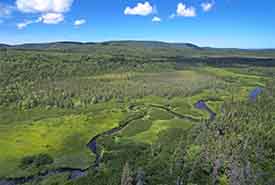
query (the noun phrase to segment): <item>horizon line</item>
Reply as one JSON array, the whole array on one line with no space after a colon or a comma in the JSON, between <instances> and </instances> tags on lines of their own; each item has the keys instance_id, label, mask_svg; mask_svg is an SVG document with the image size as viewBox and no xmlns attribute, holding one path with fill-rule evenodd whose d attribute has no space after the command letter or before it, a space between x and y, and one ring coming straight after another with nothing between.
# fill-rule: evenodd
<instances>
[{"instance_id":1,"label":"horizon line","mask_svg":"<svg viewBox=\"0 0 275 185\"><path fill-rule=\"evenodd\" d=\"M157 42L169 44L191 44L198 47L202 48L219 49L229 49L248 50L275 50L275 48L266 48L262 47L256 48L258 47L252 48L233 47L217 47L209 45L205 46L198 45L191 42L179 42L173 41L155 40L151 40L133 39L134 40L128 39L122 39L118 40L109 40L93 41L89 41L71 40L56 40L50 41L32 42L24 42L12 43L0 42L0 45L5 45L15 47L15 46L19 46L31 44L46 44L63 43L90 44L98 44L110 42Z\"/></svg>"}]
</instances>

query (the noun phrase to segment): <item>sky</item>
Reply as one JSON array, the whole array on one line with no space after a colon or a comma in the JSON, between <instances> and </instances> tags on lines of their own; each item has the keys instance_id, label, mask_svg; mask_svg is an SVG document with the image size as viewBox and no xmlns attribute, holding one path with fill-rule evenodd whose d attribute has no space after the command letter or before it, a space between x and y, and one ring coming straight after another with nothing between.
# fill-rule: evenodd
<instances>
[{"instance_id":1,"label":"sky","mask_svg":"<svg viewBox=\"0 0 275 185\"><path fill-rule=\"evenodd\" d=\"M0 43L15 44L41 42L66 41L99 42L113 40L153 40L171 42L186 42L196 44L200 46L206 46L224 48L275 48L275 0L0 0Z\"/></svg>"}]
</instances>

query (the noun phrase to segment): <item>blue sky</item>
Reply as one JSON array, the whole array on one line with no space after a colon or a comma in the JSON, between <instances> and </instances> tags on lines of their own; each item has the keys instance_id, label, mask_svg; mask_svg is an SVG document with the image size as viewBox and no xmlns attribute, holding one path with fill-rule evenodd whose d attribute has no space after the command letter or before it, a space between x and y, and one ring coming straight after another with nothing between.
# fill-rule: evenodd
<instances>
[{"instance_id":1,"label":"blue sky","mask_svg":"<svg viewBox=\"0 0 275 185\"><path fill-rule=\"evenodd\" d=\"M13 44L29 42L72 41L82 41L87 42L113 40L155 40L173 42L189 42L203 46L222 47L249 48L275 48L275 0L253 0L144 0L69 0L0 0L0 43L8 43Z\"/></svg>"}]
</instances>

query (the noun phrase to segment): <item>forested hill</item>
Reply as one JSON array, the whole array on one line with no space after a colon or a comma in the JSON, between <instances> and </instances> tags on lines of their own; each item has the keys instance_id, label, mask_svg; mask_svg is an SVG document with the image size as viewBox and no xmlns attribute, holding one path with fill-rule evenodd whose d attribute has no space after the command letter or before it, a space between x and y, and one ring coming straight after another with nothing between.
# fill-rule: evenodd
<instances>
[{"instance_id":1,"label":"forested hill","mask_svg":"<svg viewBox=\"0 0 275 185\"><path fill-rule=\"evenodd\" d=\"M50 49L57 48L62 49L70 47L75 49L84 47L97 46L108 46L135 47L156 48L187 48L200 49L200 47L196 45L189 43L171 43L156 41L139 41L129 40L127 41L111 41L101 42L95 43L97 42L73 42L69 41L59 42L39 43L29 43L17 45L0 44L0 47L20 48L23 49Z\"/></svg>"},{"instance_id":2,"label":"forested hill","mask_svg":"<svg viewBox=\"0 0 275 185\"><path fill-rule=\"evenodd\" d=\"M0 49L25 50L36 50L55 51L70 52L93 53L98 52L102 53L106 52L106 54L110 53L115 54L121 54L121 53L129 55L133 53L144 56L144 54L147 56L153 55L160 56L185 56L200 57L204 56L225 57L233 56L238 57L270 57L275 58L275 49L255 49L251 50L247 49L230 49L205 47L201 47L191 43L172 43L156 41L138 41L130 40L128 41L119 41L97 42L99 43L91 42L72 42L68 41L62 42L40 43L30 43L18 45L14 45L0 44Z\"/></svg>"}]
</instances>

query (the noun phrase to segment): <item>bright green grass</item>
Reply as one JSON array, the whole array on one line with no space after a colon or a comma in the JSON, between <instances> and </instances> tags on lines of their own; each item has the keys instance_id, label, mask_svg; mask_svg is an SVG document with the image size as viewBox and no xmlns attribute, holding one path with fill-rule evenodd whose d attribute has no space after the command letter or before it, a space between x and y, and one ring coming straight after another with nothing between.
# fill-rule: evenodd
<instances>
[{"instance_id":1,"label":"bright green grass","mask_svg":"<svg viewBox=\"0 0 275 185\"><path fill-rule=\"evenodd\" d=\"M27 111L17 110L13 110L6 108L1 108L0 111L0 125L5 125L22 122L38 121L39 120L51 118L58 117L66 115L74 114L78 114L80 112L77 110L68 110L55 108L47 110L39 108L37 108Z\"/></svg>"},{"instance_id":2,"label":"bright green grass","mask_svg":"<svg viewBox=\"0 0 275 185\"><path fill-rule=\"evenodd\" d=\"M64 173L63 174L59 174L50 176L49 177L38 182L37 181L31 182L24 184L25 185L56 185L63 184L69 180L67 180L69 175L70 174Z\"/></svg>"},{"instance_id":3,"label":"bright green grass","mask_svg":"<svg viewBox=\"0 0 275 185\"><path fill-rule=\"evenodd\" d=\"M135 141L136 142L141 142L151 144L155 142L158 138L158 137L161 132L170 128L179 128L188 129L192 127L193 123L189 122L185 120L177 119L174 119L170 120L158 120L153 122L151 127L149 129L134 136L129 138L130 139Z\"/></svg>"},{"instance_id":4,"label":"bright green grass","mask_svg":"<svg viewBox=\"0 0 275 185\"><path fill-rule=\"evenodd\" d=\"M54 165L51 167L64 167L85 168L89 166L95 158L87 148L86 144L93 136L117 126L124 113L117 111L103 111L99 114L88 115L83 114L75 115L68 115L55 118L44 119L39 121L34 121L8 124L8 125L0 124L0 166L5 166L5 168L0 168L0 176L21 176L33 173L33 171L27 170L26 171L18 169L19 162L24 156L33 155L41 153L47 153L54 157L55 161Z\"/></svg>"},{"instance_id":5,"label":"bright green grass","mask_svg":"<svg viewBox=\"0 0 275 185\"><path fill-rule=\"evenodd\" d=\"M233 72L232 69L221 68L208 67L204 67L203 70L203 71L211 73L215 75L215 76L224 77L233 77L248 78L257 79L261 79L262 77L255 75L242 74L242 73Z\"/></svg>"},{"instance_id":6,"label":"bright green grass","mask_svg":"<svg viewBox=\"0 0 275 185\"><path fill-rule=\"evenodd\" d=\"M164 110L156 108L152 108L151 110L150 108L149 115L149 119L152 120L169 120L175 118L173 117L175 116L170 113Z\"/></svg>"},{"instance_id":7,"label":"bright green grass","mask_svg":"<svg viewBox=\"0 0 275 185\"><path fill-rule=\"evenodd\" d=\"M146 130L150 129L150 128L152 124L151 120L145 119L142 119L134 121L120 133L121 136L126 137L130 137L134 136L139 133L142 132L146 131Z\"/></svg>"},{"instance_id":8,"label":"bright green grass","mask_svg":"<svg viewBox=\"0 0 275 185\"><path fill-rule=\"evenodd\" d=\"M141 104L159 104L163 105L168 103L169 102L167 98L165 98L157 96L147 96L141 99L136 100L136 103Z\"/></svg>"},{"instance_id":9,"label":"bright green grass","mask_svg":"<svg viewBox=\"0 0 275 185\"><path fill-rule=\"evenodd\" d=\"M174 118L174 116L170 113L166 111L156 108L149 108L148 114L147 115L145 119L141 119L134 121L127 127L122 131L120 135L124 137L132 137L142 132L144 132L151 128L153 121L160 120L170 120Z\"/></svg>"},{"instance_id":10,"label":"bright green grass","mask_svg":"<svg viewBox=\"0 0 275 185\"><path fill-rule=\"evenodd\" d=\"M202 111L195 108L194 105L198 100L200 100L199 98L189 99L191 98L181 97L176 97L171 100L171 105L176 112L183 115L187 115L191 116L195 118L202 118L207 116L208 115L207 113Z\"/></svg>"},{"instance_id":11,"label":"bright green grass","mask_svg":"<svg viewBox=\"0 0 275 185\"><path fill-rule=\"evenodd\" d=\"M205 67L202 69L199 70L201 71L208 74L216 76L221 78L228 79L231 81L234 81L235 85L240 84L238 85L247 86L264 86L264 81L268 79L268 78L251 74L245 74L234 72L233 73L232 69L219 68L209 67Z\"/></svg>"}]
</instances>

